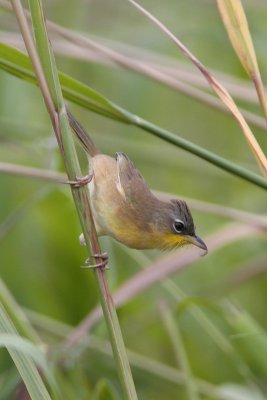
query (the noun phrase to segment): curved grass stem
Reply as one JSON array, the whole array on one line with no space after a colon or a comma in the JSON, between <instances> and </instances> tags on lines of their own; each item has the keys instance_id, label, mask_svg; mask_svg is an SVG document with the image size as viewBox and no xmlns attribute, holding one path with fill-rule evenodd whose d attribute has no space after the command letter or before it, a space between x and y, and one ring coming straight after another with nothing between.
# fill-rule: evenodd
<instances>
[{"instance_id":1,"label":"curved grass stem","mask_svg":"<svg viewBox=\"0 0 267 400\"><path fill-rule=\"evenodd\" d=\"M81 169L78 160L74 144L74 140L69 124L60 84L56 65L45 27L44 17L41 2L41 0L29 0L33 29L35 35L36 49L30 31L20 0L12 0L12 5L18 21L25 44L32 62L37 81L39 85L46 104L64 161L69 181L75 181L77 176L81 176ZM123 339L114 304L106 279L104 271L101 267L94 270L100 297L102 308L108 330L119 377L125 399L130 400L137 400L137 396ZM83 186L78 188L72 188L72 192L77 211L82 227L89 254L101 254L101 250L98 242L91 210L88 189Z\"/></svg>"}]
</instances>

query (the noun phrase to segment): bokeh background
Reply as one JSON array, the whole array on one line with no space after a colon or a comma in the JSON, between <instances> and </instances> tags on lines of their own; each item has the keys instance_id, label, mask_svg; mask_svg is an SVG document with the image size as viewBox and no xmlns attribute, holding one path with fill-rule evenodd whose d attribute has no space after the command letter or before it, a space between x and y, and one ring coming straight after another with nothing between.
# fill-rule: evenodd
<instances>
[{"instance_id":1,"label":"bokeh background","mask_svg":"<svg viewBox=\"0 0 267 400\"><path fill-rule=\"evenodd\" d=\"M176 357L165 317L169 312L193 376L211 384L227 397L200 394L196 399L264 399L267 394L266 376L267 320L266 235L255 232L246 238L221 247L168 279L169 286L157 284L129 301L117 311L127 348L147 358L139 366L133 363L133 373L140 399L190 399L184 384L178 384L165 377L159 365L157 374L147 367L147 359L181 370L181 354ZM69 188L65 185L0 173L0 245L1 277L20 306L57 321L76 326L99 302L93 273L80 268L87 256L78 239L80 227ZM259 169L239 127L232 117L142 75L113 66L76 57L72 47L63 51L62 39L51 34L56 51L59 69L82 81L122 107L259 174ZM153 189L263 215L266 211L266 197L264 190L230 175L214 166L139 129L112 121L69 103L69 107L90 133L103 152L112 155L121 150L130 157ZM150 58L153 51L169 65L176 66L177 61L184 63L186 69L200 75L168 38L126 1L45 0L44 7L46 18L86 35L93 35L107 45ZM0 70L0 161L64 172L63 165L39 89ZM214 0L186 0L158 2L145 0L141 3L167 25L202 62L220 78L222 73L240 81L240 86L253 88L231 46ZM113 358L92 348L81 352L62 368L60 378L69 389L64 398L77 399L91 398L98 381L104 377L121 393ZM129 251L111 239L103 238L100 244L110 255L110 269L107 274L112 291L163 255L160 251ZM245 0L244 5L264 82L267 78L267 54L266 49L267 27L267 5L263 1ZM198 233L204 239L228 225L231 219L192 209ZM0 25L2 40L20 45L18 30L14 16L0 9ZM0 387L4 388L17 374L7 352L0 350ZM47 329L38 328L47 344L59 345L61 341L47 321ZM104 321L93 327L93 334L105 342L108 338ZM251 126L263 150L267 148L266 130ZM258 104L240 99L237 103L261 115ZM192 314L192 310L199 310L206 319L204 325ZM79 151L85 172L87 163L83 153ZM214 332L214 326L223 338L221 343Z\"/></svg>"}]
</instances>

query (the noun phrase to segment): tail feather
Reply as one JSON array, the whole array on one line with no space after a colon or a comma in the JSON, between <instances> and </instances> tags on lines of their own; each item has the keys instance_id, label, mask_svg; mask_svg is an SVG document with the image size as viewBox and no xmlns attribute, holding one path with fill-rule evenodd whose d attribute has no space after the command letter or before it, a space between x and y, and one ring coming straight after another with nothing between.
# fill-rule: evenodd
<instances>
[{"instance_id":1,"label":"tail feather","mask_svg":"<svg viewBox=\"0 0 267 400\"><path fill-rule=\"evenodd\" d=\"M92 157L96 155L101 153L99 149L98 149L93 141L89 135L85 130L80 124L67 107L67 113L70 125L72 129L79 141L82 146L88 154Z\"/></svg>"}]
</instances>

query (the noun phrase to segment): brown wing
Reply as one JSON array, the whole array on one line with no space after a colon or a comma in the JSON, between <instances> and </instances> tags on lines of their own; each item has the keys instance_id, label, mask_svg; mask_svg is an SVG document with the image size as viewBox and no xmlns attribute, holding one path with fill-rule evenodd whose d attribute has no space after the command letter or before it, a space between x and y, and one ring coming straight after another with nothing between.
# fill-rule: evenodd
<instances>
[{"instance_id":1,"label":"brown wing","mask_svg":"<svg viewBox=\"0 0 267 400\"><path fill-rule=\"evenodd\" d=\"M148 196L153 196L144 179L132 162L124 153L118 152L120 153L116 153L117 168L118 174L118 180L117 187L120 192L127 202L135 206L140 201L140 197L144 198Z\"/></svg>"}]
</instances>

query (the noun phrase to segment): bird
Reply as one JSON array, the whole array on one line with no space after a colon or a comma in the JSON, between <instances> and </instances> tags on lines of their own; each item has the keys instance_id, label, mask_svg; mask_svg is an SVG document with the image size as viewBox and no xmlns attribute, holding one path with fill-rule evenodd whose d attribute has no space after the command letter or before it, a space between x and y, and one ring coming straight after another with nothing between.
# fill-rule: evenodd
<instances>
[{"instance_id":1,"label":"bird","mask_svg":"<svg viewBox=\"0 0 267 400\"><path fill-rule=\"evenodd\" d=\"M117 152L114 157L101 153L88 133L77 120L68 108L67 110L69 122L76 137L88 155L90 167L88 185L92 212L96 230L98 236L110 236L130 248L139 249L155 249L170 250L188 244L192 244L204 250L205 254L209 251L204 241L197 235L192 215L186 202L179 199L173 199L166 201L161 200L152 193L143 177L128 156L122 152Z\"/></svg>"}]
</instances>

